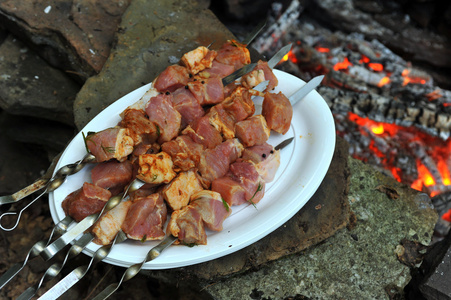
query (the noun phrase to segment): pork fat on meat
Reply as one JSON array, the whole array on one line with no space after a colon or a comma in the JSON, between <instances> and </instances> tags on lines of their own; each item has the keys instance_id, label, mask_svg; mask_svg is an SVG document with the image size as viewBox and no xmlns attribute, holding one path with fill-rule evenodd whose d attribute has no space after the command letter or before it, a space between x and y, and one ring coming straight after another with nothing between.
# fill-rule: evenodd
<instances>
[{"instance_id":1,"label":"pork fat on meat","mask_svg":"<svg viewBox=\"0 0 451 300\"><path fill-rule=\"evenodd\" d=\"M96 158L97 162L107 161L111 159L116 159L119 161L124 161L128 158L126 157L133 152L133 148L134 142L129 129L125 128L121 128L117 126L103 130L97 133L89 134L85 139L86 144L89 150Z\"/></svg>"},{"instance_id":2,"label":"pork fat on meat","mask_svg":"<svg viewBox=\"0 0 451 300\"><path fill-rule=\"evenodd\" d=\"M222 225L225 219L231 214L231 210L227 204L222 201L220 193L204 190L192 195L190 204L182 209L173 212L167 229L173 236L178 237L179 242L189 245L207 245L207 237L205 227L211 230L217 231L221 231L223 227Z\"/></svg>"},{"instance_id":3,"label":"pork fat on meat","mask_svg":"<svg viewBox=\"0 0 451 300\"><path fill-rule=\"evenodd\" d=\"M93 226L91 231L95 237L94 242L101 245L106 245L111 244L115 237L119 231L125 219L129 209L131 205L131 201L123 201L116 206L112 209L103 214L99 219Z\"/></svg>"},{"instance_id":4,"label":"pork fat on meat","mask_svg":"<svg viewBox=\"0 0 451 300\"><path fill-rule=\"evenodd\" d=\"M167 218L167 208L162 196L160 193L154 193L147 195L138 193L132 200L132 203L129 209L122 226L122 230L126 233L128 238L142 241L157 240L161 240L165 235L163 228Z\"/></svg>"}]
</instances>

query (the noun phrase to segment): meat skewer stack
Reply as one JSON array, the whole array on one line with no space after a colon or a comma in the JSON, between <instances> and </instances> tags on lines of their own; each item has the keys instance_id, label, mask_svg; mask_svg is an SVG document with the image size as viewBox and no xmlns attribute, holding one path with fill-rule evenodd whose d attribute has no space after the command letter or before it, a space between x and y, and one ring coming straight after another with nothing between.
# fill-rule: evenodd
<instances>
[{"instance_id":1,"label":"meat skewer stack","mask_svg":"<svg viewBox=\"0 0 451 300\"><path fill-rule=\"evenodd\" d=\"M91 176L92 182L85 182L81 188L67 196L62 205L65 212L77 221L94 213L98 213L109 198L123 191L133 178L138 178L146 183L142 188L130 194L130 201L125 201L101 217L92 229L97 243L103 245L111 243L119 229L123 229L129 239L144 241L161 240L167 231L178 238L178 242L187 245L203 245L207 243L206 229L217 231L222 230L222 223L231 213L231 206L246 203L256 204L263 198L265 183L273 179L281 157L267 142L271 130L284 134L290 126L292 114L291 104L283 94L272 94L268 92L277 85L277 79L266 62L260 61L254 71L242 77L240 84L222 85L222 78L251 62L247 47L234 41L228 41L217 51L201 47L185 54L181 60L181 64L170 66L155 79L151 88L140 100L123 111L118 126L95 133L88 133L85 139L86 146L97 159L98 165L92 169ZM262 115L254 115L255 109L252 99L253 94L264 96ZM270 81L264 93L251 89L263 81ZM164 227L169 213L171 218L166 228Z\"/></svg>"}]
</instances>

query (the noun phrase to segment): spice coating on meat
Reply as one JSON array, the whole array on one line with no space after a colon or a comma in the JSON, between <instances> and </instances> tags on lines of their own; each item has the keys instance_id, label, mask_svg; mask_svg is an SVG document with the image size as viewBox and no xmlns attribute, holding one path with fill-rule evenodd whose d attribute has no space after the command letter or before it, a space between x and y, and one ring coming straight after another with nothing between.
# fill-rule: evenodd
<instances>
[{"instance_id":1,"label":"spice coating on meat","mask_svg":"<svg viewBox=\"0 0 451 300\"><path fill-rule=\"evenodd\" d=\"M127 156L133 152L133 148L134 142L129 129L125 128L116 127L112 127L93 134L88 135L85 140L87 146L89 150L96 158L97 162L107 161L114 158L119 161L123 161L127 159Z\"/></svg>"},{"instance_id":2,"label":"spice coating on meat","mask_svg":"<svg viewBox=\"0 0 451 300\"><path fill-rule=\"evenodd\" d=\"M138 171L136 177L141 180L147 183L154 184L168 183L177 175L173 170L173 163L170 155L164 152L161 152L156 154L146 154L140 155L138 160L139 164Z\"/></svg>"},{"instance_id":3,"label":"spice coating on meat","mask_svg":"<svg viewBox=\"0 0 451 300\"><path fill-rule=\"evenodd\" d=\"M187 171L192 168L197 167L204 148L201 144L195 142L187 135L182 135L166 143L162 144L162 150L170 155L173 161L174 169L178 169L181 171Z\"/></svg>"},{"instance_id":4,"label":"spice coating on meat","mask_svg":"<svg viewBox=\"0 0 451 300\"><path fill-rule=\"evenodd\" d=\"M217 51L211 50L203 46L199 47L186 53L182 56L181 61L191 74L196 74L206 68L211 68L213 61L217 55Z\"/></svg>"},{"instance_id":5,"label":"spice coating on meat","mask_svg":"<svg viewBox=\"0 0 451 300\"><path fill-rule=\"evenodd\" d=\"M152 122L148 118L143 110L131 109L126 109L123 114L122 121L117 125L123 128L128 128L130 131L130 135L133 139L135 146L141 143L148 144L155 143L158 137L158 133L157 126Z\"/></svg>"},{"instance_id":6,"label":"spice coating on meat","mask_svg":"<svg viewBox=\"0 0 451 300\"><path fill-rule=\"evenodd\" d=\"M101 216L97 222L93 226L91 231L95 236L94 243L102 245L106 245L111 244L117 234L121 228L130 207L132 203L129 201L123 201L113 208Z\"/></svg>"},{"instance_id":7,"label":"spice coating on meat","mask_svg":"<svg viewBox=\"0 0 451 300\"><path fill-rule=\"evenodd\" d=\"M192 195L204 189L203 188L193 169L188 171L179 173L169 184L164 187L161 193L169 206L174 210L178 210L188 205L189 202Z\"/></svg>"}]
</instances>

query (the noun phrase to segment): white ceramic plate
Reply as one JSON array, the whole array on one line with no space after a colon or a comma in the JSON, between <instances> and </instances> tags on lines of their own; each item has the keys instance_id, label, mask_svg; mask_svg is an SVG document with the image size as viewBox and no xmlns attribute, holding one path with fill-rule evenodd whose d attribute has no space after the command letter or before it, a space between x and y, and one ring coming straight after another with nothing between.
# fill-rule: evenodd
<instances>
[{"instance_id":1,"label":"white ceramic plate","mask_svg":"<svg viewBox=\"0 0 451 300\"><path fill-rule=\"evenodd\" d=\"M335 145L335 127L331 112L325 100L314 90L296 105L290 130L284 135L272 133L268 143L275 146L287 138L295 137L294 141L281 151L281 164L273 182L267 184L264 198L255 207L247 204L232 208L232 215L225 220L223 232L208 232L208 245L189 247L178 245L171 246L158 258L145 264L143 269L166 269L191 265L211 260L237 251L263 238L287 221L304 206L320 185L330 165ZM86 125L82 132L99 131L116 125L120 120L119 114L127 107L138 100L150 88L149 84L132 92L113 103ZM127 241L121 244L115 245L105 261L112 264L126 267L143 261L148 251L158 242ZM65 197L71 192L80 188L85 181L90 181L91 166L69 177L63 185L49 195L52 218L56 224L65 216L61 204ZM81 159L86 153L81 131L69 145L61 157L56 169ZM285 72L273 70L280 83L274 92L281 91L288 97L303 86L305 82ZM99 246L92 243L84 250L85 254L92 256ZM258 109L261 99L255 99Z\"/></svg>"}]
</instances>

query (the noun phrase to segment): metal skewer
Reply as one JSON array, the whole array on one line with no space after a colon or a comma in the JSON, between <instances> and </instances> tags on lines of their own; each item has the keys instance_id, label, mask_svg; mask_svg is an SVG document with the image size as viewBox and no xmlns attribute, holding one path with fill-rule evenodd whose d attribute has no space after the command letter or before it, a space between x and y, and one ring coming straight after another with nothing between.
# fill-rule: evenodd
<instances>
[{"instance_id":1,"label":"metal skewer","mask_svg":"<svg viewBox=\"0 0 451 300\"><path fill-rule=\"evenodd\" d=\"M23 262L14 264L13 266L0 277L0 289L4 287L10 280L22 270L27 263L29 259L31 259L39 255L50 242L54 234L57 233L61 234L65 232L70 224L71 224L73 220L71 217L67 216L62 220L53 228L51 233L47 241L44 240L40 241L33 245L27 254Z\"/></svg>"},{"instance_id":2,"label":"metal skewer","mask_svg":"<svg viewBox=\"0 0 451 300\"><path fill-rule=\"evenodd\" d=\"M167 235L159 244L151 249L147 254L145 259L140 263L135 264L126 269L120 281L116 283L111 284L108 286L93 299L94 300L106 299L114 293L120 286L123 282L129 280L138 274L144 265L146 263L156 258L168 247L178 239L171 235Z\"/></svg>"},{"instance_id":3,"label":"metal skewer","mask_svg":"<svg viewBox=\"0 0 451 300\"><path fill-rule=\"evenodd\" d=\"M0 229L7 231L12 231L17 227L21 217L22 213L30 206L42 196L55 190L63 184L68 176L72 175L78 172L86 166L86 164L94 162L97 159L93 155L88 153L78 162L61 167L49 181L45 185L45 190L39 196L34 199L18 212L15 211L3 213L0 217ZM17 220L13 226L9 228L3 227L2 222L3 218L7 216L17 216ZM1 204L9 203L5 201ZM21 200L19 199L14 201Z\"/></svg>"}]
</instances>

